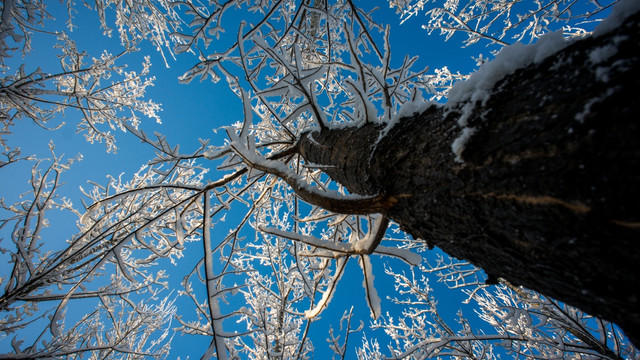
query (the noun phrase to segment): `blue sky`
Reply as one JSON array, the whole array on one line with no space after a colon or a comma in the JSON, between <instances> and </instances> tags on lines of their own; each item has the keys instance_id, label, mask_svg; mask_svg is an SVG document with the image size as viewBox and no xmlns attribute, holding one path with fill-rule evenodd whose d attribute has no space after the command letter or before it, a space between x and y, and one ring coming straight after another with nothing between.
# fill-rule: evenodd
<instances>
[{"instance_id":1,"label":"blue sky","mask_svg":"<svg viewBox=\"0 0 640 360\"><path fill-rule=\"evenodd\" d=\"M226 84L207 81L180 85L177 78L193 64L194 58L188 54L177 56L177 60L169 59L169 68L165 67L162 57L148 44L143 44L141 52L129 57L128 64L132 70L139 70L143 55L150 54L153 65L152 73L156 78L155 85L149 92L148 97L162 104L161 126L150 120L144 121L142 127L149 134L157 131L167 136L170 145L180 144L182 152L187 153L199 146L198 138L211 138L213 144L223 141L222 134L214 134L212 130L242 120L242 105L239 99L228 90ZM74 126L80 114L69 110L61 120L68 124L56 132L48 132L27 121L20 122L15 128L15 133L9 139L9 144L21 146L24 154L45 154L50 138L56 142L56 152L72 156L82 152L84 160L76 165L66 174L64 192L80 207L78 186L87 186L86 181L104 182L108 174L130 176L153 156L153 152L132 136L121 133L117 134L119 150L117 154L106 154L104 144L87 144L81 136L74 134ZM448 42L436 35L429 36L420 28L425 18L419 15L400 25L398 15L386 8L386 2L380 2L379 22L391 24L391 43L395 61L400 63L405 55L421 55L417 68L429 66L433 69L447 65L452 72L468 73L475 68L475 62L470 56L483 52L486 57L490 51L481 46L470 50L460 48L460 38L455 36ZM345 310L353 307L357 318L369 323L370 319L362 285L362 273L355 260L351 260L331 304L315 327L314 342L319 360L328 354L325 339L330 323L338 331L337 321ZM99 30L97 14L80 7L80 12L75 21L79 28L70 35L80 47L96 57L104 48L115 53L120 48L118 38L105 38ZM26 189L29 164L12 164L12 171L0 171L1 196L13 201ZM34 38L33 52L24 60L28 67L40 66L46 69L56 69L56 52L51 46L51 39ZM206 338L178 336L174 340L173 356L199 358L210 342ZM72 216L56 215L54 225L49 231L51 248L63 247L66 237L73 233L75 220ZM383 298L393 293L393 280L384 274L383 265L389 261L382 258L374 258L377 289ZM438 287L437 293L441 305L453 320L462 296L457 292ZM201 246L192 243L189 250L193 252L184 260L188 264L175 267L170 271L180 274L193 267L189 260L200 257ZM63 25L65 19L59 2L50 2L52 14L62 14L55 26ZM352 355L354 347L361 345L360 335L351 338L350 346ZM11 345L6 339L0 339L0 352ZM5 275L9 270L4 261L0 263L0 272ZM383 312L397 308L383 308ZM377 336L367 332L369 338ZM15 57L16 62L23 60Z\"/></svg>"},{"instance_id":2,"label":"blue sky","mask_svg":"<svg viewBox=\"0 0 640 360\"><path fill-rule=\"evenodd\" d=\"M154 87L150 89L147 97L162 104L162 125L155 124L153 120L145 119L141 128L151 135L154 131L164 134L172 145L180 144L182 152L187 153L197 148L199 138L211 138L214 144L223 141L222 134L214 134L213 129L242 120L242 106L240 100L230 92L223 82L215 84L208 80L181 85L176 78L193 64L194 57L189 54L178 55L175 60L169 58L169 68L165 67L162 57L147 43L143 43L141 51L126 59L130 70L139 70L143 55L151 55L152 75L156 78ZM107 154L103 144L88 144L81 135L74 134L80 113L68 110L57 122L63 121L67 124L57 131L46 131L28 121L19 122L9 140L10 144L21 147L23 154L46 154L50 138L55 142L57 154L65 154L68 158L82 152L84 160L75 164L64 176L63 194L71 198L77 208L81 208L79 186L88 188L87 179L104 184L107 175L117 176L122 173L128 178L153 156L153 152L129 134L117 133L118 154ZM468 51L461 50L453 40L446 44L441 36L428 36L420 28L422 17L415 17L400 27L397 15L383 7L378 18L382 22L392 25L391 42L395 61L399 62L407 55L421 55L419 69L427 65L433 68L447 66L453 71L469 72L475 64ZM337 332L339 328L338 320L345 310L354 307L356 327L360 319L368 325L370 318L362 285L362 273L356 261L352 258L330 306L321 316L312 333L317 359L332 355L325 341L330 324ZM117 54L121 48L117 37L107 38L100 33L97 14L79 6L79 14L75 18L77 29L69 36L77 42L78 47L97 57L104 49ZM40 67L49 71L59 70L52 37L34 36L33 50L24 60L28 68ZM17 200L17 195L26 191L30 163L12 165L11 171L0 171L1 195L8 200ZM54 249L64 246L66 239L75 232L75 218L70 214L50 212L53 225L48 231L47 245ZM176 336L171 357L199 358L209 344L209 338L193 336ZM393 293L393 280L384 274L384 264L389 261L376 256L373 260L378 291L383 298ZM201 245L190 244L188 255L179 266L169 270L176 274L184 274L201 255ZM49 24L50 29L64 25L66 18L63 7L58 2L51 2L48 9L58 20ZM455 315L460 299L453 292L440 300L443 307L449 302L451 315ZM361 345L361 334L350 338L350 352L354 355L354 348ZM10 340L0 338L0 350L9 348ZM4 275L10 271L2 261L0 270ZM368 338L375 338L377 334L367 333ZM179 275L175 281L178 285L183 275ZM189 316L192 309L183 309ZM391 309L383 307L383 313ZM13 61L21 62L17 56Z\"/></svg>"}]
</instances>

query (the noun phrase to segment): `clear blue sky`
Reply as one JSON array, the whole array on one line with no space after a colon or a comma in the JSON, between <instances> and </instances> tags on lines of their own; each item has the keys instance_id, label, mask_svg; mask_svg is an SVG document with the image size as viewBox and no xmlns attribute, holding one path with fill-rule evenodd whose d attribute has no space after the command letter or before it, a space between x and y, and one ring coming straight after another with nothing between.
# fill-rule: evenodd
<instances>
[{"instance_id":1,"label":"clear blue sky","mask_svg":"<svg viewBox=\"0 0 640 360\"><path fill-rule=\"evenodd\" d=\"M198 138L212 138L212 143L221 142L222 134L214 135L212 129L233 123L242 119L242 108L239 99L229 91L224 83L215 84L209 81L181 86L176 78L193 64L194 57L181 55L176 61L169 59L170 68L165 67L161 56L148 44L143 44L141 52L128 59L131 70L140 70L141 55L150 54L153 63L152 72L156 79L155 86L149 93L149 98L162 104L162 125L156 125L149 119L141 126L149 135L155 131L165 134L172 145L180 144L182 152L187 153L198 146ZM154 154L132 136L120 133L117 137L120 150L117 154L106 154L104 144L87 144L82 137L74 134L74 125L81 114L69 110L61 120L69 124L56 132L47 132L25 120L15 126L15 134L9 139L11 144L21 146L24 154L46 154L49 138L55 141L57 152L72 156L80 152L84 155L84 160L76 165L64 177L66 184L63 191L79 208L81 193L77 190L80 185L87 187L86 180L104 182L108 174L129 177ZM386 2L380 2L379 21L392 25L391 42L395 61L400 63L405 55L421 55L419 68L427 65L434 69L447 65L451 71L470 72L476 65L470 57L483 49L485 57L490 51L478 47L470 51L461 49L456 37L445 43L443 37L427 35L420 27L425 17L417 16L400 26L398 16L386 8ZM329 308L315 328L313 337L317 359L323 359L327 352L325 339L330 323L338 330L337 321L344 311L353 306L358 319L368 323L370 319L362 286L362 274L355 261L351 261ZM118 38L105 38L100 32L97 14L78 6L80 12L75 21L79 28L70 35L77 41L79 47L98 57L104 48L115 53L120 48ZM26 189L29 164L13 165L12 171L0 171L1 196L15 201L18 194ZM25 60L28 68L58 69L51 41L42 41L36 36L32 53ZM177 336L174 340L173 357L198 358L210 344L207 338ZM47 241L53 249L64 245L66 240L74 231L75 219L71 216L56 216ZM383 265L389 261L384 258L374 258L377 290L383 299L394 292L392 280L383 273ZM440 303L453 318L459 306L460 296L440 288L437 293ZM191 244L192 257L184 259L188 263L171 269L172 273L182 274L193 266L188 261L200 256L201 247L197 244ZM63 25L66 19L59 2L50 2L51 13L60 16L57 26ZM350 346L351 358L355 358L354 348L361 345L360 335L351 338ZM10 340L0 338L0 352L9 348ZM9 270L4 261L0 263L0 272L5 275ZM398 309L383 305L383 312ZM182 279L179 274L176 284ZM369 333L368 338L377 336Z\"/></svg>"}]
</instances>

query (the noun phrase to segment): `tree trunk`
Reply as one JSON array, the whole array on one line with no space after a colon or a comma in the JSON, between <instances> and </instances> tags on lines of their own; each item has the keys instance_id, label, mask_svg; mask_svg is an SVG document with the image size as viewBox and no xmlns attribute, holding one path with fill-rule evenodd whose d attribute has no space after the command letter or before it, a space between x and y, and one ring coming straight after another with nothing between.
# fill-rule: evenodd
<instances>
[{"instance_id":1,"label":"tree trunk","mask_svg":"<svg viewBox=\"0 0 640 360\"><path fill-rule=\"evenodd\" d=\"M368 195L384 193L395 202L386 215L415 238L419 238L457 258L468 260L485 271L491 280L500 277L577 307L586 312L618 323L636 345L640 344L640 149L640 16L636 15L612 33L579 41L541 62L519 70L497 83L488 102L476 104L467 125L476 129L461 154L463 162L456 161L451 145L462 134L457 122L460 113L445 107L433 106L421 114L402 119L390 129L371 124L350 128L329 130L301 138L299 152L311 163L336 166L326 173L354 193ZM606 46L616 46L615 55L595 65L593 52Z\"/></svg>"}]
</instances>

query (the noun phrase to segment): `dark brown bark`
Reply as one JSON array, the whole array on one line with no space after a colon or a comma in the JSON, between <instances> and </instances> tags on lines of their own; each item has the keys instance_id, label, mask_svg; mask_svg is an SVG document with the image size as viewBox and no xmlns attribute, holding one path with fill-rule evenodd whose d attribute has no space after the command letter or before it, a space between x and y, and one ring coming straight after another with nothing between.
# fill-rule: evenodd
<instances>
[{"instance_id":1,"label":"dark brown bark","mask_svg":"<svg viewBox=\"0 0 640 360\"><path fill-rule=\"evenodd\" d=\"M462 153L463 163L456 162L450 145L462 132L456 121L460 113L435 106L422 113L402 120L381 137L382 125L370 125L312 134L300 139L300 152L309 162L335 166L326 173L354 193L366 195L383 194L394 201L386 215L414 237L422 239L455 257L468 260L483 269L491 279L501 277L577 307L589 313L619 324L637 346L640 342L640 29L637 14L613 33L580 41L542 62L517 71L497 83L489 100L484 104L476 104L468 125L477 129ZM589 58L592 50L613 43L618 49L614 56L595 66ZM603 69L609 69L608 80L598 76Z\"/></svg>"}]
</instances>

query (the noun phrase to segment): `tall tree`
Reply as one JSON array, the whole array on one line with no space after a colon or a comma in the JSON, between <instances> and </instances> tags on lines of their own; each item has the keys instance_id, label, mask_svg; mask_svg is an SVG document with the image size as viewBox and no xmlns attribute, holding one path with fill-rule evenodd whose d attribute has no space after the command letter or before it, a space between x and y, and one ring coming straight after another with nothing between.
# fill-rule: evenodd
<instances>
[{"instance_id":1,"label":"tall tree","mask_svg":"<svg viewBox=\"0 0 640 360\"><path fill-rule=\"evenodd\" d=\"M78 127L92 140L104 140L111 149L114 139L102 126L125 129L154 149L158 155L130 180L115 178L84 193L90 201L79 215L79 233L71 238L69 246L53 254L39 255L40 230L46 223L43 211L53 207L73 209L71 203L56 201L57 174L68 167L52 151L53 164L43 177L34 167L32 200L3 208L12 214L0 227L14 224L12 258L13 269L0 300L5 334L30 324L28 316L38 304L49 303L50 321L29 347L14 341L12 357L49 357L90 352L95 356L167 356L167 319L176 311L171 300L160 295L165 273L152 271L166 258L177 261L186 246L197 241L204 254L184 278L181 295L194 301L195 319L179 313L180 332L211 336L211 344L203 357L305 358L314 352L308 333L330 301L350 259L356 259L362 269L367 302L375 319L382 315L381 302L374 285L372 255L392 256L416 267L422 258L409 250L427 243L484 268L491 281L511 284L509 296L529 298L525 313L538 306L563 307L516 287L521 284L615 322L637 341L638 229L638 129L630 96L638 90L638 16L633 16L623 26L568 44L560 34L542 39L534 47L510 46L469 80L451 89L447 105L426 102L423 97L444 96L456 76L444 69L431 76L427 69L413 70L418 58L392 59L388 29L352 1L231 1L206 5L191 2L143 1L134 5L97 1L95 5L107 33L110 5L127 55L139 41L151 40L158 48L174 42L167 54L196 53L199 60L181 78L185 84L195 79L225 80L244 105L244 120L226 128L227 143L213 147L205 140L193 153L184 154L160 135L150 136L137 127L141 116L155 118L156 104L140 100L147 85L148 59L140 75L125 72L115 65L120 58L107 55L85 66L83 54L62 34L62 73L19 72L3 77L1 118L7 134L21 117L44 125L54 113L75 107L84 115ZM556 318L571 339L552 346L546 337L534 346L541 351L571 344L569 352L596 354L614 358L634 353L602 324L598 342L579 330L584 319L546 311ZM8 38L17 41L35 19L45 19L44 4L13 1L4 3L1 36L4 57L12 51ZM520 22L532 39L572 10L550 0L551 12L536 10ZM101 303L95 315L84 317L69 331L64 317L71 302L89 297ZM253 26L239 20L228 47L219 48L214 38L223 35L231 11L244 10ZM330 332L331 348L344 359L347 340L360 326L351 326L352 313L344 313L344 340ZM466 5L457 14L449 3L443 13L458 20L459 30L469 30L474 19L489 19L492 9L475 18ZM238 202L247 204L249 209L225 236L210 229L219 228ZM485 39L500 44L514 27L505 28L499 35L476 23L470 43ZM205 181L208 168L216 166L227 174ZM15 149L5 148L6 165L20 160ZM244 334L227 330L231 320L247 325ZM415 238L393 236L386 230L399 226ZM225 303L238 297L246 306L230 309ZM109 73L122 79L101 88ZM192 283L203 283L204 299ZM596 4L591 16L607 8ZM522 336L518 341L533 342L536 338ZM638 10L628 1L626 12ZM96 281L104 272L111 280ZM572 28L565 36L583 33ZM117 330L112 337L104 326Z\"/></svg>"},{"instance_id":2,"label":"tall tree","mask_svg":"<svg viewBox=\"0 0 640 360\"><path fill-rule=\"evenodd\" d=\"M636 290L640 282L639 238L640 234L640 151L638 117L640 113L633 99L639 88L639 43L636 35L640 28L637 15L614 31L577 42L542 60L536 60L535 49L499 56L494 63L451 92L453 99L445 106L434 105L423 112L401 119L391 128L382 125L372 124L317 131L301 138L298 144L300 153L311 163L327 166L326 172L353 193L372 196L371 203L358 208L364 212L382 212L416 238L420 238L458 258L468 260L485 270L491 279L504 278L618 323L637 341L640 328L640 305ZM505 71L515 55L534 60L532 64L498 80L490 70Z\"/></svg>"}]
</instances>

